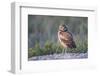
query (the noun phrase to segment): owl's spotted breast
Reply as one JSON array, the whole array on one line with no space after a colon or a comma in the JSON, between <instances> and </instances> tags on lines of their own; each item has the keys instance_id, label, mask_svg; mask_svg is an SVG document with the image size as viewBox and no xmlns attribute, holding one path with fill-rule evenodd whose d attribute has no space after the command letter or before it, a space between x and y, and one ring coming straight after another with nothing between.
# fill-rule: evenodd
<instances>
[{"instance_id":1,"label":"owl's spotted breast","mask_svg":"<svg viewBox=\"0 0 100 76\"><path fill-rule=\"evenodd\" d=\"M73 38L72 34L68 31L63 31L59 30L58 33L58 38L61 44L64 48L68 48L66 47L71 48L76 48L76 45L73 39Z\"/></svg>"}]
</instances>

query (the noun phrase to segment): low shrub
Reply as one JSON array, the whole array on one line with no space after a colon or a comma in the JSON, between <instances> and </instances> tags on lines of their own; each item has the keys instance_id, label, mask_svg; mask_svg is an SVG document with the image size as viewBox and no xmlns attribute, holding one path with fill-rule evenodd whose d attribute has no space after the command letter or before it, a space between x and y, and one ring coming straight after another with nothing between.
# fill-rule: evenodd
<instances>
[{"instance_id":1,"label":"low shrub","mask_svg":"<svg viewBox=\"0 0 100 76\"><path fill-rule=\"evenodd\" d=\"M46 41L43 48L40 47L39 43L36 43L34 47L33 48L29 48L28 51L28 57L37 56L48 55L56 53L56 54L61 53L63 53L63 50L65 50L66 53L86 53L88 49L87 40L82 40L77 38L75 41L77 48L72 49L68 48L65 49L58 43L54 43L48 40Z\"/></svg>"}]
</instances>

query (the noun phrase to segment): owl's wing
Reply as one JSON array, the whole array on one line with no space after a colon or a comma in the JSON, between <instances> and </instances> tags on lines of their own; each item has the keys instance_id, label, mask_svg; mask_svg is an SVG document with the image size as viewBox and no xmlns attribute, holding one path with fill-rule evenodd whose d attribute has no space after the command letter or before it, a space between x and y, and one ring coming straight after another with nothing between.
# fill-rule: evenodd
<instances>
[{"instance_id":1,"label":"owl's wing","mask_svg":"<svg viewBox=\"0 0 100 76\"><path fill-rule=\"evenodd\" d=\"M71 33L69 32L60 32L59 35L61 39L68 40L73 40L73 37Z\"/></svg>"},{"instance_id":2,"label":"owl's wing","mask_svg":"<svg viewBox=\"0 0 100 76\"><path fill-rule=\"evenodd\" d=\"M60 36L60 40L65 44L66 44L67 47L72 48L76 48L75 42L74 42L72 34L69 32L61 32L59 38Z\"/></svg>"}]
</instances>

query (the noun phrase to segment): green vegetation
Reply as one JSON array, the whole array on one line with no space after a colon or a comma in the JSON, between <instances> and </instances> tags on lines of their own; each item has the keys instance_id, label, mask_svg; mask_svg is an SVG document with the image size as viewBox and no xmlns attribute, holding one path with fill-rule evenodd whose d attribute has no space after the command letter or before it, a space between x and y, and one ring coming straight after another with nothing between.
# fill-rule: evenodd
<instances>
[{"instance_id":1,"label":"green vegetation","mask_svg":"<svg viewBox=\"0 0 100 76\"><path fill-rule=\"evenodd\" d=\"M47 55L57 53L61 53L62 48L63 49L60 45L52 43L53 42L47 41L46 42L44 46L44 48L40 48L39 42L38 44L37 42L34 48L29 48L28 51L28 57L37 56L43 55Z\"/></svg>"},{"instance_id":2,"label":"green vegetation","mask_svg":"<svg viewBox=\"0 0 100 76\"><path fill-rule=\"evenodd\" d=\"M86 41L79 40L75 40L77 47L78 48L72 49L69 48L65 49L58 43L54 43L50 41L46 41L44 47L45 48L41 48L39 44L40 43L36 43L34 48L29 48L28 51L28 57L37 56L48 55L56 53L56 54L63 53L63 50L66 50L67 53L86 53L88 49L87 46L87 41L85 40Z\"/></svg>"}]
</instances>

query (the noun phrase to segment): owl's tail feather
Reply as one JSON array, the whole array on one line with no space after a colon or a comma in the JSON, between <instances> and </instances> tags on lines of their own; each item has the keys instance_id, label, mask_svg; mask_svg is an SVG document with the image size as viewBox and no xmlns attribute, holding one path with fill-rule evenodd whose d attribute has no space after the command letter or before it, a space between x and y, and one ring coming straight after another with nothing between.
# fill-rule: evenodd
<instances>
[{"instance_id":1,"label":"owl's tail feather","mask_svg":"<svg viewBox=\"0 0 100 76\"><path fill-rule=\"evenodd\" d=\"M76 46L75 42L70 43L72 44L67 44L68 48L72 48L70 49L75 48L76 48Z\"/></svg>"}]
</instances>

